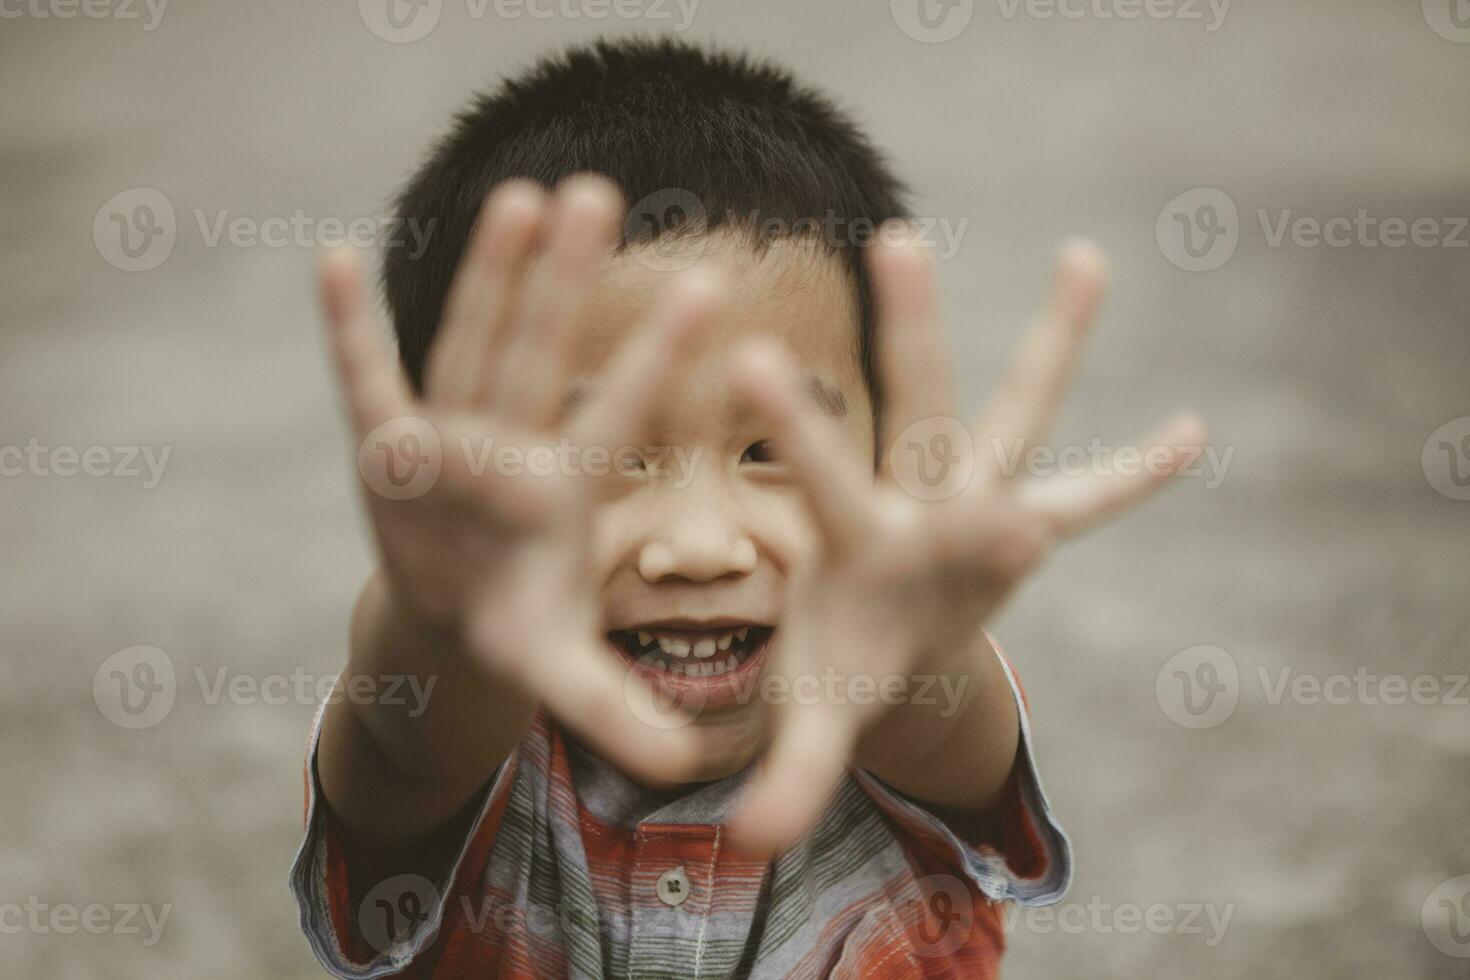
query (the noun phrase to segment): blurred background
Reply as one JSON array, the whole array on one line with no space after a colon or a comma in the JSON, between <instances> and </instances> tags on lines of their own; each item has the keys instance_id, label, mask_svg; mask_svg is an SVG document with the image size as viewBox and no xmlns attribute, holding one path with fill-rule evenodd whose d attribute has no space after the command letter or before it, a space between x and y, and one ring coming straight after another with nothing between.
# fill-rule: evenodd
<instances>
[{"instance_id":1,"label":"blurred background","mask_svg":"<svg viewBox=\"0 0 1470 980\"><path fill-rule=\"evenodd\" d=\"M1274 3L1137 0L636 0L447 0L296 3L16 0L0 4L0 386L0 747L0 977L319 977L285 882L301 829L302 763L317 681L341 668L349 605L372 560L313 300L313 249L341 227L389 215L389 197L469 95L565 44L603 34L674 32L784 61L851 108L915 188L918 213L961 233L940 274L964 392L977 407L1046 286L1056 244L1074 233L1096 238L1114 260L1114 289L1056 442L1117 445L1183 405L1210 421L1215 454L1154 505L1057 553L994 627L1028 686L1043 778L1078 854L1075 884L1060 914L1011 916L1009 977L1470 977L1470 614L1466 602L1470 501L1470 5L1462 0L1280 0Z\"/></svg>"}]
</instances>

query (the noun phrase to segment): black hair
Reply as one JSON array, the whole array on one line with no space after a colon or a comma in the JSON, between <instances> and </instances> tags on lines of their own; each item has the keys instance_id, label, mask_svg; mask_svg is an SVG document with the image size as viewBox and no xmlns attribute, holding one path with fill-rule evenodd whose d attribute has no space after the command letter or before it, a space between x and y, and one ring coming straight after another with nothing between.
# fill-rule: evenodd
<instances>
[{"instance_id":1,"label":"black hair","mask_svg":"<svg viewBox=\"0 0 1470 980\"><path fill-rule=\"evenodd\" d=\"M592 171L611 179L634 210L624 228L622 246L666 235L709 232L723 225L747 234L758 249L773 233L813 237L841 260L857 293L857 357L877 409L879 396L871 364L875 311L863 248L881 222L906 215L904 187L847 115L782 69L741 55L668 39L603 40L544 60L472 102L397 197L395 217L433 230L419 250L389 246L382 277L403 364L414 386L421 389L426 360L454 274L483 200L494 185L511 178L530 178L550 188L573 174Z\"/></svg>"}]
</instances>

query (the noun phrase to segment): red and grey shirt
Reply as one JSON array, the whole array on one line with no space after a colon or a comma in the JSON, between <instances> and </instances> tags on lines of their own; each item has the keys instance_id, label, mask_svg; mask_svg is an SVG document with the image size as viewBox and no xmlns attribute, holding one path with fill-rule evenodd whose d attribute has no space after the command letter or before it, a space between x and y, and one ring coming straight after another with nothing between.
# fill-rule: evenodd
<instances>
[{"instance_id":1,"label":"red and grey shirt","mask_svg":"<svg viewBox=\"0 0 1470 980\"><path fill-rule=\"evenodd\" d=\"M740 854L723 834L744 774L674 793L653 794L636 786L540 716L491 781L457 854L438 880L396 874L355 895L349 884L347 837L324 800L316 769L319 713L307 762L306 835L290 875L304 930L324 967L340 978L399 976L429 978L538 977L615 978L840 977L994 977L1005 943L1000 903L1043 905L1061 900L1071 876L1070 845L1049 810L1035 767L1023 694L1006 664L1022 721L1018 758L998 817L983 836L952 825L863 770L851 769L812 832L771 861Z\"/></svg>"}]
</instances>

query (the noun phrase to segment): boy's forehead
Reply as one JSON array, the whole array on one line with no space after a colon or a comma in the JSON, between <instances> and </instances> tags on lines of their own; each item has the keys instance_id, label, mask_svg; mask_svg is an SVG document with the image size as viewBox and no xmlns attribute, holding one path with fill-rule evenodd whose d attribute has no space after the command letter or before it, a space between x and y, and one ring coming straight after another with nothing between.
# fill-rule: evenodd
<instances>
[{"instance_id":1,"label":"boy's forehead","mask_svg":"<svg viewBox=\"0 0 1470 980\"><path fill-rule=\"evenodd\" d=\"M575 374L588 380L600 373L620 346L652 315L662 294L682 271L699 265L715 271L722 278L728 298L725 308L694 337L691 347L694 359L702 362L719 353L728 353L749 337L766 336L782 341L803 369L839 391L863 384L858 351L858 319L853 285L839 259L813 243L783 239L771 242L759 252L740 235L717 233L630 247L611 258L587 303L577 330Z\"/></svg>"}]
</instances>

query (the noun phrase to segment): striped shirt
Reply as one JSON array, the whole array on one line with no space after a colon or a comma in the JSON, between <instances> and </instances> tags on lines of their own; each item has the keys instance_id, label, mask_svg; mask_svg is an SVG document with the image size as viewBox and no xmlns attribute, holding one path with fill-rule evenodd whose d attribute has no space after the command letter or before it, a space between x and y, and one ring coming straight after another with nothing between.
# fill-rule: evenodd
<instances>
[{"instance_id":1,"label":"striped shirt","mask_svg":"<svg viewBox=\"0 0 1470 980\"><path fill-rule=\"evenodd\" d=\"M315 762L322 715L315 724L307 766L306 835L290 875L304 930L320 962L337 977L482 978L995 977L1005 942L1000 902L1045 905L1061 900L1070 878L1070 845L1049 811L1035 768L1023 694L1006 664L1022 721L1017 762L990 839L979 840L858 768L850 771L813 831L770 862L739 853L721 835L744 775L659 795L638 788L540 716L491 781L453 864L435 881L415 875L394 875L359 894L352 894L341 828L324 802Z\"/></svg>"}]
</instances>

